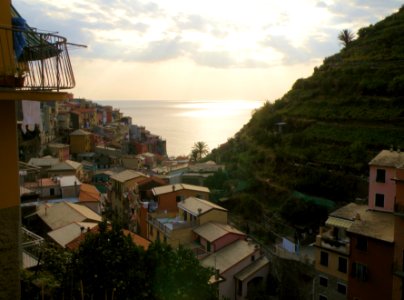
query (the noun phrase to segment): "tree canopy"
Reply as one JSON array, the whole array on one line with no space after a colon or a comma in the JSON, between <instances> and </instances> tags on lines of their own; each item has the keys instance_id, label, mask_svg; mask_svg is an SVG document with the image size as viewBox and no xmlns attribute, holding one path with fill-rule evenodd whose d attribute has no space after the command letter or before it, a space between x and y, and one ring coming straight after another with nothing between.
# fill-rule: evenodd
<instances>
[{"instance_id":1,"label":"tree canopy","mask_svg":"<svg viewBox=\"0 0 404 300\"><path fill-rule=\"evenodd\" d=\"M111 229L107 229L106 223L100 223L100 231L95 233L87 233L84 240L76 251L72 252L59 248L47 247L46 254L43 260L43 264L39 271L34 273L25 272L24 278L22 296L27 299L36 299L42 294L54 299L153 299L159 300L180 299L217 299L216 288L208 283L215 271L202 267L192 251L184 248L174 249L168 245L159 243L151 244L147 250L135 245L130 237L124 235L122 230L115 226Z\"/></svg>"}]
</instances>

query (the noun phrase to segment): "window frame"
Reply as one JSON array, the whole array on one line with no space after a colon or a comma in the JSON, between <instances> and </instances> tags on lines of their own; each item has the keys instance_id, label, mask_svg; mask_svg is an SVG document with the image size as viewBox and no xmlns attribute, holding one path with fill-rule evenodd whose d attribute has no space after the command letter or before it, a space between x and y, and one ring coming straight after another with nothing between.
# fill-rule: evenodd
<instances>
[{"instance_id":1,"label":"window frame","mask_svg":"<svg viewBox=\"0 0 404 300\"><path fill-rule=\"evenodd\" d=\"M319 278L319 285L323 287L328 287L328 278L324 276L320 275Z\"/></svg>"},{"instance_id":2,"label":"window frame","mask_svg":"<svg viewBox=\"0 0 404 300\"><path fill-rule=\"evenodd\" d=\"M384 194L379 193L375 193L375 207L382 208L384 208L385 204L385 199ZM382 205L378 204L378 202L379 202L382 201Z\"/></svg>"},{"instance_id":3,"label":"window frame","mask_svg":"<svg viewBox=\"0 0 404 300\"><path fill-rule=\"evenodd\" d=\"M328 252L322 251L320 253L320 265L328 267L329 261L329 256Z\"/></svg>"},{"instance_id":4,"label":"window frame","mask_svg":"<svg viewBox=\"0 0 404 300\"><path fill-rule=\"evenodd\" d=\"M338 271L342 273L346 274L348 270L348 259L344 257L339 256L338 261ZM343 265L341 262L342 260L346 262Z\"/></svg>"},{"instance_id":5,"label":"window frame","mask_svg":"<svg viewBox=\"0 0 404 300\"><path fill-rule=\"evenodd\" d=\"M378 169L380 168L376 169L376 177L375 181L379 183L385 183L386 181L386 170L384 169Z\"/></svg>"}]
</instances>

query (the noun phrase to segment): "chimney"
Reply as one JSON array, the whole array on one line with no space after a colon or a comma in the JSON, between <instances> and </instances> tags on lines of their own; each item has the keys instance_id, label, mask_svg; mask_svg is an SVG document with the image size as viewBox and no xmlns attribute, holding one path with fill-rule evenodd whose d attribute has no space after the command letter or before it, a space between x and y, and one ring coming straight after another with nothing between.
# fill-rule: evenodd
<instances>
[{"instance_id":1,"label":"chimney","mask_svg":"<svg viewBox=\"0 0 404 300\"><path fill-rule=\"evenodd\" d=\"M175 185L172 185L172 190L174 193L175 189Z\"/></svg>"},{"instance_id":2,"label":"chimney","mask_svg":"<svg viewBox=\"0 0 404 300\"><path fill-rule=\"evenodd\" d=\"M361 217L359 213L356 213L355 220L359 220L360 222L361 218Z\"/></svg>"}]
</instances>

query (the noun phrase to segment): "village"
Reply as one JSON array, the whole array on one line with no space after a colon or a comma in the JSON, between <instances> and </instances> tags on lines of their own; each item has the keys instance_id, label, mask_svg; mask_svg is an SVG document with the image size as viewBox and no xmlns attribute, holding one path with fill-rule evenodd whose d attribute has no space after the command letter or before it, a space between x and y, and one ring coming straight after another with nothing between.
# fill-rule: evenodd
<instances>
[{"instance_id":1,"label":"village","mask_svg":"<svg viewBox=\"0 0 404 300\"><path fill-rule=\"evenodd\" d=\"M25 134L21 128L20 154L26 161L20 160L20 183L23 232L26 242L22 244L24 268L37 268L39 263L36 248L45 240L49 240L59 247L74 251L88 232L94 233L102 220L119 222L132 237L135 244L146 249L152 243L158 241L174 247L184 246L191 249L202 265L216 269L219 274L210 284L217 284L219 297L226 297L230 299L245 299L249 290L266 281L271 271L271 262L275 258L303 263L313 268L313 291L315 299L346 299L348 294L391 296L400 288L388 288L401 284L402 255L399 247L404 241L399 233L402 227L402 191L404 154L393 149L381 151L370 163L369 194L369 203L351 203L332 212L311 246L302 248L297 239L283 237L274 245L262 245L230 222L227 210L218 203L210 202L210 189L204 185L204 180L225 167L212 161L203 162L191 161L188 157L168 158L165 149L165 141L141 127L134 125L130 119L111 107L103 107L82 99L75 99L59 103L57 108L42 102L40 110L42 124L27 124ZM31 128L44 128L36 136ZM368 282L371 275L372 281L378 278L376 287ZM31 155L42 151L42 156L35 157ZM389 259L391 263L386 265L384 259Z\"/></svg>"}]
</instances>

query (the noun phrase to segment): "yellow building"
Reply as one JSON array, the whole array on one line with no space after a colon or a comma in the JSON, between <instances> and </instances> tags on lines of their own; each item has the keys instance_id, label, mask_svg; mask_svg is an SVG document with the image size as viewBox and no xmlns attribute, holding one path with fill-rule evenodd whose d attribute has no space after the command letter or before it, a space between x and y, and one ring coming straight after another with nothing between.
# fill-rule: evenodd
<instances>
[{"instance_id":1,"label":"yellow building","mask_svg":"<svg viewBox=\"0 0 404 300\"><path fill-rule=\"evenodd\" d=\"M115 174L110 177L111 183L111 189L109 193L109 197L113 211L116 213L120 220L129 225L129 230L134 230L133 226L136 224L135 219L135 215L137 211L140 199L139 196L138 186L138 182L143 180L148 177L145 174L131 170L125 170L116 174Z\"/></svg>"},{"instance_id":2,"label":"yellow building","mask_svg":"<svg viewBox=\"0 0 404 300\"><path fill-rule=\"evenodd\" d=\"M70 151L72 154L76 154L90 152L94 149L93 148L91 136L92 135L90 132L83 130L79 129L74 131L70 134Z\"/></svg>"},{"instance_id":3,"label":"yellow building","mask_svg":"<svg viewBox=\"0 0 404 300\"><path fill-rule=\"evenodd\" d=\"M199 226L209 222L216 222L224 224L227 224L227 210L224 208L209 201L193 197L189 197L178 203L178 213L169 212L165 213L150 213L148 217L148 239L152 241L158 240L166 243L174 247L178 247L180 245L186 245L192 243L194 238L192 230Z\"/></svg>"},{"instance_id":4,"label":"yellow building","mask_svg":"<svg viewBox=\"0 0 404 300\"><path fill-rule=\"evenodd\" d=\"M320 228L320 232L316 238L315 266L317 273L313 283L314 291L314 299L331 299L340 300L347 299L348 276L350 249L350 239L346 233L358 216L364 213L367 209L367 205L360 205L351 203L331 213L326 221L325 226Z\"/></svg>"},{"instance_id":5,"label":"yellow building","mask_svg":"<svg viewBox=\"0 0 404 300\"><path fill-rule=\"evenodd\" d=\"M22 251L20 238L20 197L19 192L18 145L16 108L17 102L22 100L43 101L65 100L69 99L69 94L59 91L75 87L74 78L67 51L67 42L63 37L50 34L52 28L44 34L34 31L25 24L12 6L10 0L1 0L0 6L0 125L5 143L0 148L0 163L1 167L0 178L0 283L0 299L20 299L20 272ZM26 42L24 46L14 42L13 36L17 36Z\"/></svg>"}]
</instances>

